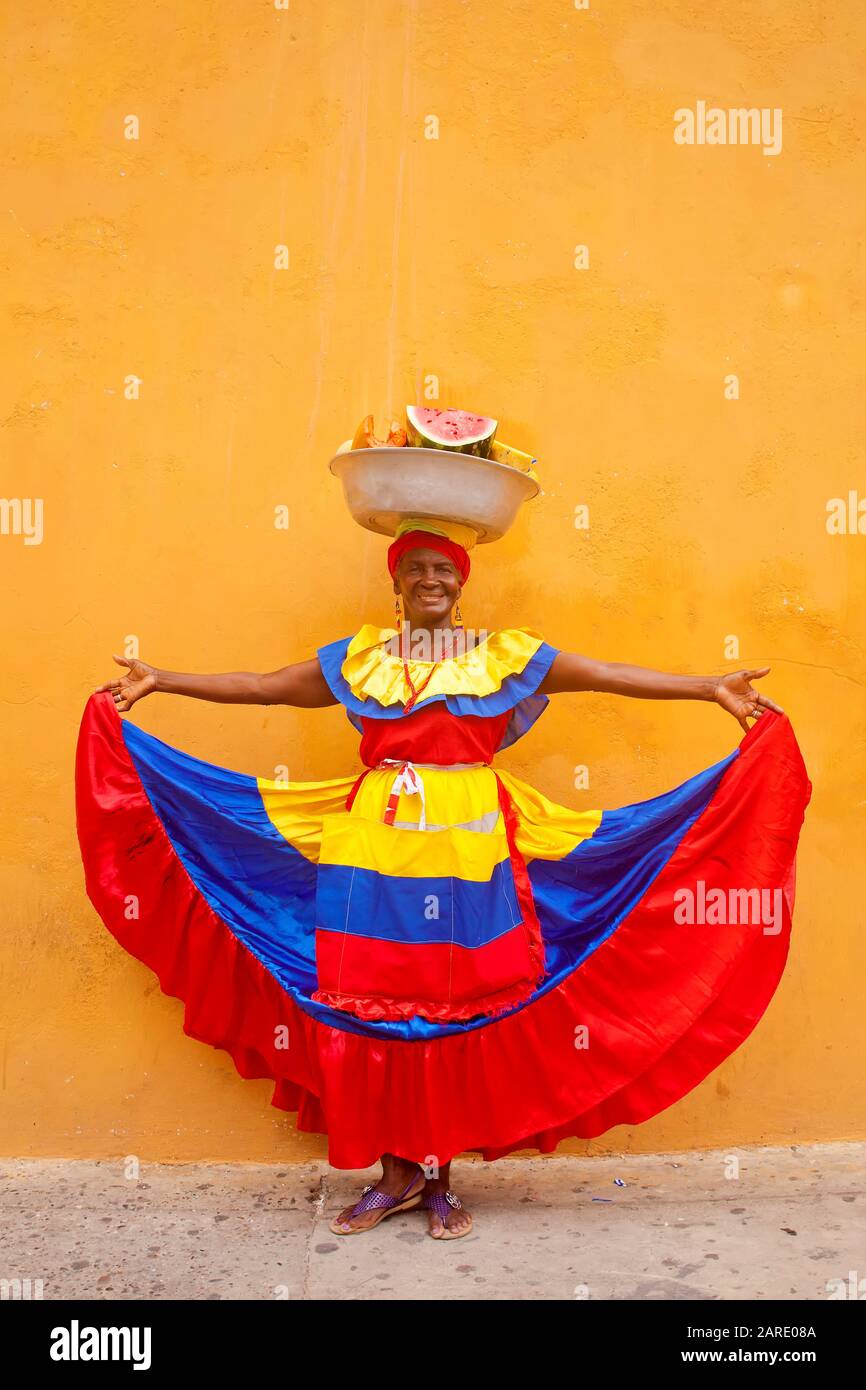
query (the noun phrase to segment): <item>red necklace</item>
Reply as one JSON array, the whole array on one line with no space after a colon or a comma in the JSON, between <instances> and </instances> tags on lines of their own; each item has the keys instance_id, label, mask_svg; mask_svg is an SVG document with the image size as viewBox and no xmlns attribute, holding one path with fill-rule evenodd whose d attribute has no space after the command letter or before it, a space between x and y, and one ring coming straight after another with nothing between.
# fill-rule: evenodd
<instances>
[{"instance_id":1,"label":"red necklace","mask_svg":"<svg viewBox=\"0 0 866 1390\"><path fill-rule=\"evenodd\" d=\"M417 689L410 674L405 654L405 636L404 627L401 623L401 653L405 678L411 692L410 698L404 705L404 715L412 709L437 668L441 663L441 659L433 663L430 670L420 685Z\"/></svg>"}]
</instances>

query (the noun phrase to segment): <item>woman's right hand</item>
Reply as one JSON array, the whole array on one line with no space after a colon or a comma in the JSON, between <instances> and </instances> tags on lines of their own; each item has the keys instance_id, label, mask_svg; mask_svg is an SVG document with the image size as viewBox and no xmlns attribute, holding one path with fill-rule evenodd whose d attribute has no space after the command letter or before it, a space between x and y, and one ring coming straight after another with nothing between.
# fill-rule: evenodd
<instances>
[{"instance_id":1,"label":"woman's right hand","mask_svg":"<svg viewBox=\"0 0 866 1390\"><path fill-rule=\"evenodd\" d=\"M134 703L157 688L157 669L138 660L131 661L113 654L113 660L127 669L127 674L116 680L107 682L99 687L94 693L111 692L116 707L119 712L127 712Z\"/></svg>"}]
</instances>

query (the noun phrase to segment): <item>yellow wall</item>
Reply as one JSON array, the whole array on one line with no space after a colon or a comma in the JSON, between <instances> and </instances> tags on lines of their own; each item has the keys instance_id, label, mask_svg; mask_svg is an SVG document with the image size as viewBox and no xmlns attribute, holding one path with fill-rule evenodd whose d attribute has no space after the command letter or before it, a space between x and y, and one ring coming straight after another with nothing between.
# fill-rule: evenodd
<instances>
[{"instance_id":1,"label":"yellow wall","mask_svg":"<svg viewBox=\"0 0 866 1390\"><path fill-rule=\"evenodd\" d=\"M612 1131L592 1151L864 1137L863 1059L864 537L826 534L826 501L865 486L861 431L864 369L862 56L866 14L857 0L747 0L737 5L597 0L583 13L568 0L316 3L239 0L223 5L66 0L65 5L16 6L6 17L3 122L13 141L0 228L11 325L2 336L3 496L44 498L43 543L2 535L4 656L2 849L3 1152L26 1154L297 1160L326 1152L268 1104L270 1086L238 1079L228 1059L181 1034L181 1006L109 937L85 898L73 822L72 767L78 720L89 690L113 673L109 655L134 633L145 659L176 669L272 669L393 611L382 541L352 524L326 461L367 409L400 408L438 374L442 402L499 415L501 438L538 453L546 492L501 544L479 551L463 608L469 625L531 624L558 647L692 673L771 663L766 689L790 712L815 788L799 859L799 897L790 967L764 1021L748 1043L686 1100L640 1129ZM717 707L560 695L532 734L502 761L559 800L610 807L658 793L721 758L739 742L739 727ZM356 738L341 710L236 709L154 698L133 713L142 727L206 759L265 776L286 761L294 779L339 775L356 767ZM783 109L783 151L674 144L673 112L698 102ZM573 767L589 764L592 789L573 790ZM289 270L272 268L276 244L288 244ZM725 399L725 374L739 375L740 399ZM291 508L287 533L272 524L279 503ZM130 373L142 378L139 401L123 396ZM589 269L573 268L575 245L589 246ZM590 505L590 531L573 527L579 505ZM124 139L126 116L140 118L140 139ZM740 659L725 660L727 635L739 637ZM439 140L424 138L427 117L439 117Z\"/></svg>"}]
</instances>

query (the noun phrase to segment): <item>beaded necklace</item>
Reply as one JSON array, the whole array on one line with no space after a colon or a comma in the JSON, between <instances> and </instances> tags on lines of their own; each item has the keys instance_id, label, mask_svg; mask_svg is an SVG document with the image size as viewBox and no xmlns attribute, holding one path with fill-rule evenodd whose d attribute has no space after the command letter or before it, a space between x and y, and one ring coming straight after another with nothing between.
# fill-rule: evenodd
<instances>
[{"instance_id":1,"label":"beaded necklace","mask_svg":"<svg viewBox=\"0 0 866 1390\"><path fill-rule=\"evenodd\" d=\"M405 678L411 693L409 700L404 704L404 715L412 709L420 696L444 658L441 658L434 663L422 682L417 688L412 680L405 653L405 625L401 625L401 653Z\"/></svg>"}]
</instances>

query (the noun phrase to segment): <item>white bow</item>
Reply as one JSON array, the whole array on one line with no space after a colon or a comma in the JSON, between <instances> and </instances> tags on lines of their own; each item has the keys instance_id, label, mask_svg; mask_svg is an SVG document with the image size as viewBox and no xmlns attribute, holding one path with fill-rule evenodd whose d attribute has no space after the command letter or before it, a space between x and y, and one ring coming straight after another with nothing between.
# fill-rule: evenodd
<instances>
[{"instance_id":1,"label":"white bow","mask_svg":"<svg viewBox=\"0 0 866 1390\"><path fill-rule=\"evenodd\" d=\"M387 758L381 760L379 766L396 766L400 769L394 779L391 789L391 795L403 793L409 796L418 794L421 799L421 806L418 824L418 830L426 830L426 806L424 784L419 772L412 761Z\"/></svg>"}]
</instances>

